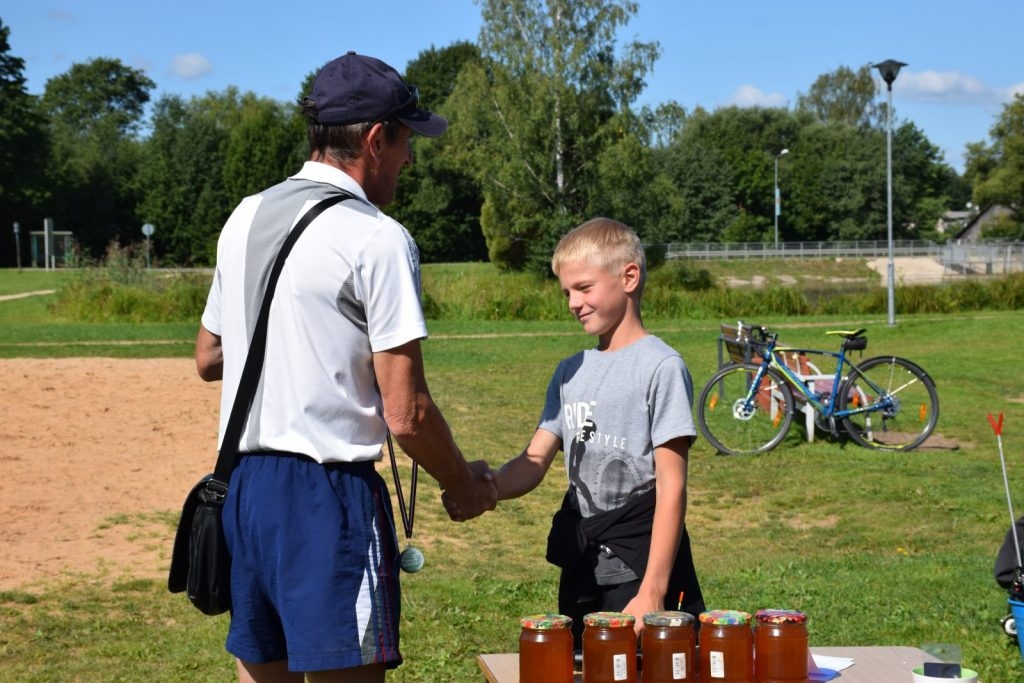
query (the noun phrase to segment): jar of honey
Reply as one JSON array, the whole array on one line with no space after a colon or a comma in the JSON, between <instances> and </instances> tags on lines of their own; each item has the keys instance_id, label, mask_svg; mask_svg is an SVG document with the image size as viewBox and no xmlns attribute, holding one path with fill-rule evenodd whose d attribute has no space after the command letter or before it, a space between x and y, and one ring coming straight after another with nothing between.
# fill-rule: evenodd
<instances>
[{"instance_id":1,"label":"jar of honey","mask_svg":"<svg viewBox=\"0 0 1024 683\"><path fill-rule=\"evenodd\" d=\"M519 641L519 680L523 683L572 683L574 675L573 637L571 631L572 618L557 614L537 614L520 618L522 628Z\"/></svg>"},{"instance_id":2,"label":"jar of honey","mask_svg":"<svg viewBox=\"0 0 1024 683\"><path fill-rule=\"evenodd\" d=\"M616 612L595 612L584 615L583 650L583 683L637 683L637 639L634 629L635 619L632 615Z\"/></svg>"},{"instance_id":3,"label":"jar of honey","mask_svg":"<svg viewBox=\"0 0 1024 683\"><path fill-rule=\"evenodd\" d=\"M699 619L701 624L699 641L700 651L700 683L752 683L754 679L754 636L751 626L751 615L745 612L732 610L715 610L701 613Z\"/></svg>"},{"instance_id":4,"label":"jar of honey","mask_svg":"<svg viewBox=\"0 0 1024 683\"><path fill-rule=\"evenodd\" d=\"M808 683L808 635L806 625L807 617L803 612L778 609L760 609L755 614L756 627L755 636L755 683Z\"/></svg>"},{"instance_id":5,"label":"jar of honey","mask_svg":"<svg viewBox=\"0 0 1024 683\"><path fill-rule=\"evenodd\" d=\"M693 615L679 611L664 611L645 614L643 618L641 683L663 683L682 680L695 682L695 651L696 641Z\"/></svg>"}]
</instances>

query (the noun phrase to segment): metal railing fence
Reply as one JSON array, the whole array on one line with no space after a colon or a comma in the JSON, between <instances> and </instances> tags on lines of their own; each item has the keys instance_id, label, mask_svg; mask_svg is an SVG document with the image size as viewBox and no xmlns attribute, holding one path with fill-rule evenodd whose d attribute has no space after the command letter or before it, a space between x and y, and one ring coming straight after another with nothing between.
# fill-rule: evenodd
<instances>
[{"instance_id":1,"label":"metal railing fence","mask_svg":"<svg viewBox=\"0 0 1024 683\"><path fill-rule=\"evenodd\" d=\"M887 258L889 253L888 242L884 240L861 241L781 242L778 248L769 243L754 242L742 243L669 243L647 245L664 252L666 260L679 259L702 260L715 259L838 258ZM893 245L893 257L898 258L919 257L930 258L941 264L949 274L979 275L1024 272L1024 242L979 242L941 245L927 240L894 240Z\"/></svg>"}]
</instances>

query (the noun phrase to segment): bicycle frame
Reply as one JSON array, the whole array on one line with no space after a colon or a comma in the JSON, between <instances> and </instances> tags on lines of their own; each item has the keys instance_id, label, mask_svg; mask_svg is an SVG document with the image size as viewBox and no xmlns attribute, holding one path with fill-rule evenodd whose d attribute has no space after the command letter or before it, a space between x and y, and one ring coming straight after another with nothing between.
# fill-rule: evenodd
<instances>
[{"instance_id":1,"label":"bicycle frame","mask_svg":"<svg viewBox=\"0 0 1024 683\"><path fill-rule=\"evenodd\" d=\"M741 321L734 330L723 326L720 341L728 347L732 363L723 364L703 388L696 408L701 431L722 454L749 454L768 451L782 442L796 414L803 414L809 442L819 428L839 438L840 427L856 443L872 450L889 451L912 450L928 438L938 421L939 405L934 382L923 369L907 359L889 355L853 360L851 353L868 347L864 330L830 333L842 336L837 351L778 345L778 335L762 326L746 326ZM827 371L820 371L815 361Z\"/></svg>"},{"instance_id":2,"label":"bicycle frame","mask_svg":"<svg viewBox=\"0 0 1024 683\"><path fill-rule=\"evenodd\" d=\"M843 382L847 375L843 371L857 366L847 358L847 349L841 345L839 353L818 349L777 346L774 340L767 342L754 344L755 350L759 347L762 360L758 371L751 382L751 388L746 399L745 408L751 409L756 398L757 391L769 368L774 367L780 373L790 386L792 390L796 391L824 418L840 419L856 414L879 411L886 408L889 400L871 405L868 401L858 401L860 405L850 409L846 408L836 409L838 396ZM814 374L806 375L792 369L780 355L785 353L799 354L831 358L836 362L835 374ZM827 394L813 393L808 386L808 382L825 381L831 380L831 387L827 395L827 402L819 400Z\"/></svg>"}]
</instances>

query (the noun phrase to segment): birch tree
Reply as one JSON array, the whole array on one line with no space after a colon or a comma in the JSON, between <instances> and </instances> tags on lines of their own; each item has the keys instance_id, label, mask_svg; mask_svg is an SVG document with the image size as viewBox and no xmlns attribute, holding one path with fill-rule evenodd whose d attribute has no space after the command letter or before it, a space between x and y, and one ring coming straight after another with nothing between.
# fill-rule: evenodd
<instances>
[{"instance_id":1,"label":"birch tree","mask_svg":"<svg viewBox=\"0 0 1024 683\"><path fill-rule=\"evenodd\" d=\"M591 214L599 188L598 175L603 153L612 148L608 141L640 134L629 108L644 87L644 77L658 55L657 43L620 42L618 34L637 10L637 3L624 0L481 0L483 24L478 42L483 60L464 69L451 99L455 156L479 181L484 197L480 223L492 262L508 268L543 267L558 236Z\"/></svg>"}]
</instances>

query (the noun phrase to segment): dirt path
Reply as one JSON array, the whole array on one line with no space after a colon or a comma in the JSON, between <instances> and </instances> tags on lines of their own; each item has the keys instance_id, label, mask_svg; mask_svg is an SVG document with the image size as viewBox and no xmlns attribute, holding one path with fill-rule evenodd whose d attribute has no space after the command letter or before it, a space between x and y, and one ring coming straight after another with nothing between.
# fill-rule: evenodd
<instances>
[{"instance_id":1,"label":"dirt path","mask_svg":"<svg viewBox=\"0 0 1024 683\"><path fill-rule=\"evenodd\" d=\"M52 294L57 290L49 289L47 290L41 290L0 296L0 302L25 298L36 296L40 296Z\"/></svg>"},{"instance_id":2,"label":"dirt path","mask_svg":"<svg viewBox=\"0 0 1024 683\"><path fill-rule=\"evenodd\" d=\"M24 587L67 573L163 578L166 574L171 539L163 512L177 513L189 487L214 465L219 384L207 384L198 379L191 359L119 360L115 359L0 359L0 511L0 590Z\"/></svg>"}]
</instances>

